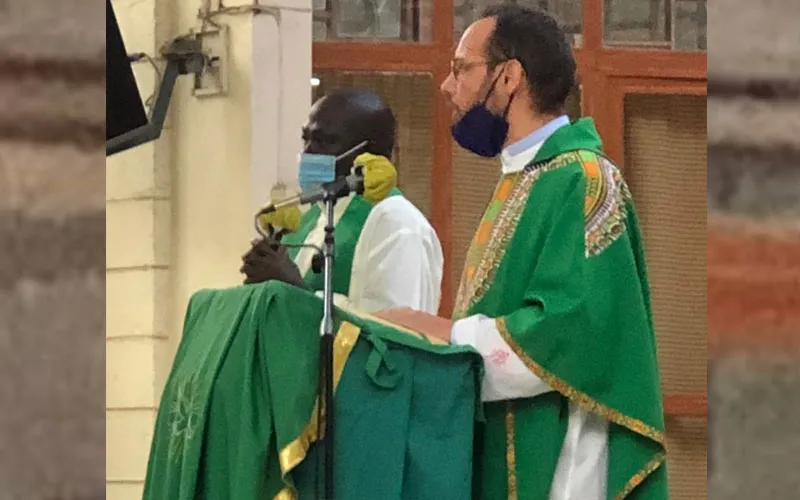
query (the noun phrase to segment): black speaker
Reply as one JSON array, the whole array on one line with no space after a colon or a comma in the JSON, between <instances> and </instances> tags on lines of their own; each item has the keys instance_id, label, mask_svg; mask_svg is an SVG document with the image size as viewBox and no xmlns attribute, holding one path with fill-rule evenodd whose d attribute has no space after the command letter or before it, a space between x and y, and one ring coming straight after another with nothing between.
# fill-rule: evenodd
<instances>
[{"instance_id":1,"label":"black speaker","mask_svg":"<svg viewBox=\"0 0 800 500\"><path fill-rule=\"evenodd\" d=\"M145 111L121 34L114 12L111 0L106 0L107 9L106 48L106 140L114 138L148 123Z\"/></svg>"}]
</instances>

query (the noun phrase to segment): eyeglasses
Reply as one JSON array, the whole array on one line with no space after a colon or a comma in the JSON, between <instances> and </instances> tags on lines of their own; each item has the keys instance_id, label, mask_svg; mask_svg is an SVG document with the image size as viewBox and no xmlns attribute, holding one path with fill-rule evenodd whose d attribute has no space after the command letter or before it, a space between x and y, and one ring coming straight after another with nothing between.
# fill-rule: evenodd
<instances>
[{"instance_id":1,"label":"eyeglasses","mask_svg":"<svg viewBox=\"0 0 800 500\"><path fill-rule=\"evenodd\" d=\"M457 78L463 73L475 67L483 65L495 65L506 61L504 60L498 60L494 61L488 60L477 60L469 61L457 58L452 60L450 65L453 76Z\"/></svg>"},{"instance_id":2,"label":"eyeglasses","mask_svg":"<svg viewBox=\"0 0 800 500\"><path fill-rule=\"evenodd\" d=\"M488 65L490 61L484 60L479 60L469 61L462 59L453 59L450 65L453 76L457 78L463 73L475 67L482 65Z\"/></svg>"}]
</instances>

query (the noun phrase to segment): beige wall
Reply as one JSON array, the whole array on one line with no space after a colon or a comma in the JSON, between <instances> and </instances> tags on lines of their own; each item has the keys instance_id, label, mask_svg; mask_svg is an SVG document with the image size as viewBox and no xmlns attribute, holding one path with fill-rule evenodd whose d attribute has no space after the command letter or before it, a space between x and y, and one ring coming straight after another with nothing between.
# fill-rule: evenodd
<instances>
[{"instance_id":1,"label":"beige wall","mask_svg":"<svg viewBox=\"0 0 800 500\"><path fill-rule=\"evenodd\" d=\"M109 500L140 498L158 401L179 339L186 305L191 294L199 288L232 286L240 283L239 260L252 236L252 214L277 180L292 181L300 129L310 105L311 47L311 0L282 0L275 5L280 8L279 23L272 14L228 13L214 19L230 26L229 86L227 95L199 99L191 95L190 77L181 77L173 95L166 130L158 141L109 158L107 165L107 491ZM128 52L153 52L172 37L200 26L195 17L201 2L185 0L113 0ZM154 71L146 64L135 65L136 79L144 98L153 90Z\"/></svg>"}]
</instances>

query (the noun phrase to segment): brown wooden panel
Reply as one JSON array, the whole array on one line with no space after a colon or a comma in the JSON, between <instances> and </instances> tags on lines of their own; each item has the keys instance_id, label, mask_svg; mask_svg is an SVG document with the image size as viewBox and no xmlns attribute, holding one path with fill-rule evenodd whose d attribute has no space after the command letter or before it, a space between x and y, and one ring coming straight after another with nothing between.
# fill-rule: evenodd
<instances>
[{"instance_id":1,"label":"brown wooden panel","mask_svg":"<svg viewBox=\"0 0 800 500\"><path fill-rule=\"evenodd\" d=\"M667 468L671 500L702 500L707 498L707 423L705 418L673 418L667 418Z\"/></svg>"},{"instance_id":2,"label":"brown wooden panel","mask_svg":"<svg viewBox=\"0 0 800 500\"><path fill-rule=\"evenodd\" d=\"M663 402L665 414L669 416L705 418L708 414L707 401L707 397L705 394L701 395L695 394L682 394L679 393L666 395Z\"/></svg>"},{"instance_id":3,"label":"brown wooden panel","mask_svg":"<svg viewBox=\"0 0 800 500\"><path fill-rule=\"evenodd\" d=\"M451 57L451 46L444 50L438 45L420 44L353 42L341 41L343 42L314 42L312 53L312 66L317 69L331 69L373 71L394 71L409 72L432 71L437 64L447 64Z\"/></svg>"},{"instance_id":4,"label":"brown wooden panel","mask_svg":"<svg viewBox=\"0 0 800 500\"><path fill-rule=\"evenodd\" d=\"M595 60L597 69L608 75L617 76L658 78L667 79L684 79L707 80L707 57L705 53L681 52L666 50L609 49L598 51Z\"/></svg>"},{"instance_id":5,"label":"brown wooden panel","mask_svg":"<svg viewBox=\"0 0 800 500\"><path fill-rule=\"evenodd\" d=\"M659 347L660 365L664 393L704 394L706 390L706 162L706 102L702 97L658 95L629 95L625 105L625 174L635 200L646 247L654 318Z\"/></svg>"}]
</instances>

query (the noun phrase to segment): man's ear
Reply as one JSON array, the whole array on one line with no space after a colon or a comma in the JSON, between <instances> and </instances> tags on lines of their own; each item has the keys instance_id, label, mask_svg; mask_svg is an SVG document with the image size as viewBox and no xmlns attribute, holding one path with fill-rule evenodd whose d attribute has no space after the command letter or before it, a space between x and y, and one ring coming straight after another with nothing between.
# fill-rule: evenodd
<instances>
[{"instance_id":1,"label":"man's ear","mask_svg":"<svg viewBox=\"0 0 800 500\"><path fill-rule=\"evenodd\" d=\"M521 64L518 60L509 60L503 71L503 75L500 80L500 82L503 86L506 93L510 94L519 92L525 86L526 78L525 71Z\"/></svg>"}]
</instances>

